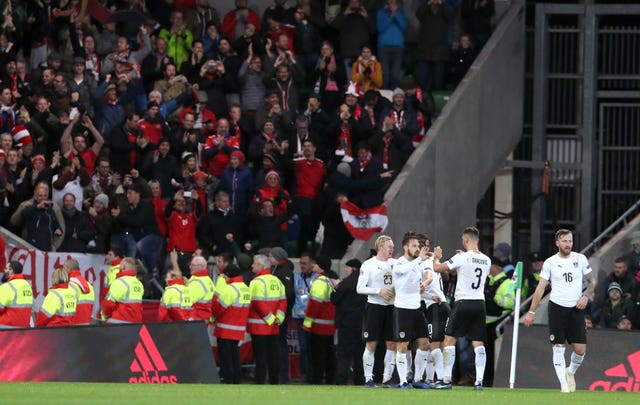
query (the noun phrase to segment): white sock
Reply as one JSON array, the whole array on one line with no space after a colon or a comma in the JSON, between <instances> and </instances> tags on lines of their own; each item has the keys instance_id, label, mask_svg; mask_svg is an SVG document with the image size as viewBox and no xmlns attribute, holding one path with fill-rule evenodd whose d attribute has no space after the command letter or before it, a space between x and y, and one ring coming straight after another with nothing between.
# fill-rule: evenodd
<instances>
[{"instance_id":1,"label":"white sock","mask_svg":"<svg viewBox=\"0 0 640 405\"><path fill-rule=\"evenodd\" d=\"M396 352L392 350L387 349L384 360L383 382L389 381L392 377L395 366Z\"/></svg>"},{"instance_id":2,"label":"white sock","mask_svg":"<svg viewBox=\"0 0 640 405\"><path fill-rule=\"evenodd\" d=\"M443 378L444 374L444 363L443 354L440 348L439 348L431 350L431 355L433 359L434 366L436 375L437 375L437 379L441 380Z\"/></svg>"},{"instance_id":3,"label":"white sock","mask_svg":"<svg viewBox=\"0 0 640 405\"><path fill-rule=\"evenodd\" d=\"M406 353L406 360L407 378L412 369L413 362L412 351L410 350L409 349Z\"/></svg>"},{"instance_id":4,"label":"white sock","mask_svg":"<svg viewBox=\"0 0 640 405\"><path fill-rule=\"evenodd\" d=\"M433 381L434 379L435 370L434 366L433 357L431 352L427 352L427 361L425 370L426 374L426 381Z\"/></svg>"},{"instance_id":5,"label":"white sock","mask_svg":"<svg viewBox=\"0 0 640 405\"><path fill-rule=\"evenodd\" d=\"M565 358L564 354L565 354L565 347L553 347L553 362L555 371L558 379L562 388L568 387L566 379L565 371L566 365Z\"/></svg>"},{"instance_id":6,"label":"white sock","mask_svg":"<svg viewBox=\"0 0 640 405\"><path fill-rule=\"evenodd\" d=\"M484 346L479 346L474 349L475 356L475 360L476 378L475 385L482 384L486 363L486 351Z\"/></svg>"},{"instance_id":7,"label":"white sock","mask_svg":"<svg viewBox=\"0 0 640 405\"><path fill-rule=\"evenodd\" d=\"M571 362L569 366L569 373L573 375L574 375L582 363L584 359L585 355L579 355L574 352L572 352L571 358Z\"/></svg>"},{"instance_id":8,"label":"white sock","mask_svg":"<svg viewBox=\"0 0 640 405\"><path fill-rule=\"evenodd\" d=\"M396 364L395 364L397 369L400 382L400 384L404 384L407 383L407 376L406 378L407 370L407 358L406 353L402 353L398 351L397 353L396 351Z\"/></svg>"},{"instance_id":9,"label":"white sock","mask_svg":"<svg viewBox=\"0 0 640 405\"><path fill-rule=\"evenodd\" d=\"M442 378L443 382L450 383L454 364L455 363L456 355L455 346L446 346L444 349L444 370Z\"/></svg>"},{"instance_id":10,"label":"white sock","mask_svg":"<svg viewBox=\"0 0 640 405\"><path fill-rule=\"evenodd\" d=\"M417 348L414 361L415 365L415 369L414 378L415 381L419 381L423 380L423 376L425 372L427 365L427 360L428 362L427 356L429 352Z\"/></svg>"},{"instance_id":11,"label":"white sock","mask_svg":"<svg viewBox=\"0 0 640 405\"><path fill-rule=\"evenodd\" d=\"M363 355L363 365L365 378L365 382L373 379L373 370L375 358L375 352L371 352L369 351L365 348Z\"/></svg>"}]
</instances>

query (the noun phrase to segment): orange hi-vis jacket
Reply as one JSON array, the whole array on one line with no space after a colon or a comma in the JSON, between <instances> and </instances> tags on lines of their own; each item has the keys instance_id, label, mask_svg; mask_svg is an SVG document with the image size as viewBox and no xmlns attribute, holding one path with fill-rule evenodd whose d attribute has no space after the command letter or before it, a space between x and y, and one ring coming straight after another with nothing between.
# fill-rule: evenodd
<instances>
[{"instance_id":1,"label":"orange hi-vis jacket","mask_svg":"<svg viewBox=\"0 0 640 405\"><path fill-rule=\"evenodd\" d=\"M336 329L335 324L335 313L336 309L335 305L331 302L330 297L334 289L330 279L323 275L321 275L312 282L309 295L310 295L305 312L305 318L303 324L303 329L311 333L321 335L333 335Z\"/></svg>"},{"instance_id":2,"label":"orange hi-vis jacket","mask_svg":"<svg viewBox=\"0 0 640 405\"><path fill-rule=\"evenodd\" d=\"M237 276L229 279L227 284L221 289L217 290L212 302L212 313L215 320L215 328L214 335L219 338L240 341L244 339L249 313L249 309L251 302L251 296L249 288L243 281L242 276Z\"/></svg>"},{"instance_id":3,"label":"orange hi-vis jacket","mask_svg":"<svg viewBox=\"0 0 640 405\"><path fill-rule=\"evenodd\" d=\"M144 292L144 288L141 282L137 279L135 270L120 271L113 282L105 299L102 303L102 314L108 318L107 324L124 323L131 323L142 322L142 299Z\"/></svg>"},{"instance_id":4,"label":"orange hi-vis jacket","mask_svg":"<svg viewBox=\"0 0 640 405\"><path fill-rule=\"evenodd\" d=\"M93 287L81 274L80 270L73 270L69 272L70 283L69 281L69 287L75 290L77 294L77 302L76 313L72 322L75 325L90 325L95 299L95 295Z\"/></svg>"},{"instance_id":5,"label":"orange hi-vis jacket","mask_svg":"<svg viewBox=\"0 0 640 405\"><path fill-rule=\"evenodd\" d=\"M249 286L251 297L251 302L247 329L250 334L261 335L279 335L279 326L276 322L276 318L282 323L286 315L287 304L284 286L278 278L270 273L270 269L265 269L255 275Z\"/></svg>"},{"instance_id":6,"label":"orange hi-vis jacket","mask_svg":"<svg viewBox=\"0 0 640 405\"><path fill-rule=\"evenodd\" d=\"M10 277L8 281L0 286L0 329L17 328L26 328L30 327L30 322L31 310L33 303L33 293L30 284L25 278L23 274L16 274Z\"/></svg>"},{"instance_id":7,"label":"orange hi-vis jacket","mask_svg":"<svg viewBox=\"0 0 640 405\"><path fill-rule=\"evenodd\" d=\"M192 273L187 285L193 305L193 310L191 316L192 319L209 321L211 317L211 303L216 289L207 269Z\"/></svg>"}]
</instances>

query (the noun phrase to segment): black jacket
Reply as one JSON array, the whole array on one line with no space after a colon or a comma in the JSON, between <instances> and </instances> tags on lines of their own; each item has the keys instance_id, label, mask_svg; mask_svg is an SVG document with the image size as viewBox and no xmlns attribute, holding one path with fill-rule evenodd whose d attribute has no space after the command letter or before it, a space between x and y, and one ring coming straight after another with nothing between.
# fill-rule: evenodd
<instances>
[{"instance_id":1,"label":"black jacket","mask_svg":"<svg viewBox=\"0 0 640 405\"><path fill-rule=\"evenodd\" d=\"M335 323L337 328L342 331L355 330L359 332L361 328L364 310L367 299L365 295L358 294L356 290L359 275L359 271L354 271L351 275L341 281L335 290L331 295L331 302L336 305L336 312Z\"/></svg>"},{"instance_id":2,"label":"black jacket","mask_svg":"<svg viewBox=\"0 0 640 405\"><path fill-rule=\"evenodd\" d=\"M292 262L290 260L286 260L278 264L273 268L272 273L275 276L281 281L284 286L287 300L287 316L290 316L293 305L295 301L294 276L293 271L294 267Z\"/></svg>"},{"instance_id":3,"label":"black jacket","mask_svg":"<svg viewBox=\"0 0 640 405\"><path fill-rule=\"evenodd\" d=\"M126 210L121 211L117 218L117 222L122 226L123 232L127 232L133 235L134 239L137 241L150 234L156 234L161 235L155 217L155 210L153 205L148 199L141 199L139 203L134 207L129 205Z\"/></svg>"}]
</instances>

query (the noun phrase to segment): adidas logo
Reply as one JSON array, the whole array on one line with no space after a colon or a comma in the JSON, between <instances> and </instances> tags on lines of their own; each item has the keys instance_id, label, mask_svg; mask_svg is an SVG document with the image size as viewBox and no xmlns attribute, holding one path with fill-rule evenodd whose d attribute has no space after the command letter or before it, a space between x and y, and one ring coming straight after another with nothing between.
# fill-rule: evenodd
<instances>
[{"instance_id":1,"label":"adidas logo","mask_svg":"<svg viewBox=\"0 0 640 405\"><path fill-rule=\"evenodd\" d=\"M178 378L174 375L167 374L168 369L153 339L149 333L145 325L143 325L139 332L140 341L137 344L135 350L135 356L130 366L130 370L132 375L129 379L129 383L140 384L174 384L178 383Z\"/></svg>"},{"instance_id":2,"label":"adidas logo","mask_svg":"<svg viewBox=\"0 0 640 405\"><path fill-rule=\"evenodd\" d=\"M609 380L597 380L590 385L589 390L639 392L640 390L640 350L627 356L628 364L621 363L604 371L606 376L612 378Z\"/></svg>"}]
</instances>

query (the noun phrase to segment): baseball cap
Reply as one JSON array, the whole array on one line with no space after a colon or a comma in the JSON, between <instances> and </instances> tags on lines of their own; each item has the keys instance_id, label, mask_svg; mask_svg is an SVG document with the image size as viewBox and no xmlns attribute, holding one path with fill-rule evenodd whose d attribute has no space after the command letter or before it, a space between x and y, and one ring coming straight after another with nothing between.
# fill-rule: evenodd
<instances>
[{"instance_id":1,"label":"baseball cap","mask_svg":"<svg viewBox=\"0 0 640 405\"><path fill-rule=\"evenodd\" d=\"M542 258L542 253L538 251L534 251L529 254L529 258L531 262L544 261L543 256Z\"/></svg>"}]
</instances>

